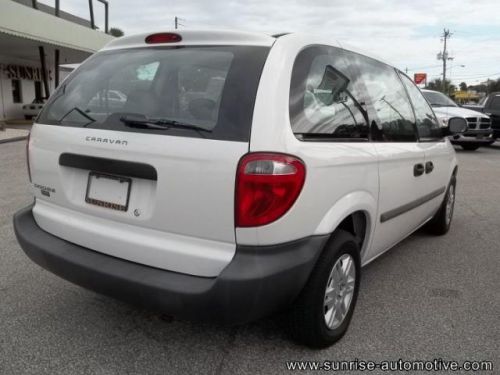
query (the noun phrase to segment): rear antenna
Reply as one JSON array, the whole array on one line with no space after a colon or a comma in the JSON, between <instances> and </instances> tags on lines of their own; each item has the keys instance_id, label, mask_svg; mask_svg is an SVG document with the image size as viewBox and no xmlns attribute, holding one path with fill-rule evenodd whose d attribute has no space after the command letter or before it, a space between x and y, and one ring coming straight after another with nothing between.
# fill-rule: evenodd
<instances>
[{"instance_id":1,"label":"rear antenna","mask_svg":"<svg viewBox=\"0 0 500 375\"><path fill-rule=\"evenodd\" d=\"M179 21L185 21L187 20L176 16L174 18L174 23L175 29L178 29L179 26L186 26Z\"/></svg>"},{"instance_id":2,"label":"rear antenna","mask_svg":"<svg viewBox=\"0 0 500 375\"><path fill-rule=\"evenodd\" d=\"M271 36L275 38L280 38L278 37L284 36L290 34L290 32L281 32L283 33L279 33L271 35Z\"/></svg>"}]
</instances>

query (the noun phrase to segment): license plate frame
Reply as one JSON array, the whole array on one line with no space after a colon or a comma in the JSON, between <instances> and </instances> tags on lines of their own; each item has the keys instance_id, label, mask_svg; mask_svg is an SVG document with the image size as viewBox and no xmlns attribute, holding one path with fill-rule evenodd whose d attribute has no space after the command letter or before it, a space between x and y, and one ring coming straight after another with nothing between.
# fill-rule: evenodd
<instances>
[{"instance_id":1,"label":"license plate frame","mask_svg":"<svg viewBox=\"0 0 500 375\"><path fill-rule=\"evenodd\" d=\"M101 207L124 212L128 211L132 179L128 177L120 176L97 172L91 171L88 176L85 200L86 203L94 205ZM97 179L101 178L118 181L120 183L126 183L126 195L125 204L121 204L120 202L111 202L93 197L90 196L92 182L95 181L94 178Z\"/></svg>"}]
</instances>

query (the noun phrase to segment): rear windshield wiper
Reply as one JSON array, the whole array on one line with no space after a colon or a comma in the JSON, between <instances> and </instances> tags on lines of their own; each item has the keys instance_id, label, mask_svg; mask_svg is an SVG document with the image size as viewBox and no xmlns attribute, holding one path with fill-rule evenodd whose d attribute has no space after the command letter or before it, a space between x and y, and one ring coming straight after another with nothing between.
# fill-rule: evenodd
<instances>
[{"instance_id":1,"label":"rear windshield wiper","mask_svg":"<svg viewBox=\"0 0 500 375\"><path fill-rule=\"evenodd\" d=\"M167 130L171 128L186 129L190 129L202 132L212 132L212 130L197 125L191 124L169 119L157 118L159 119L136 116L125 115L127 116L121 116L120 121L124 123L125 125L134 127L142 127L152 129Z\"/></svg>"}]
</instances>

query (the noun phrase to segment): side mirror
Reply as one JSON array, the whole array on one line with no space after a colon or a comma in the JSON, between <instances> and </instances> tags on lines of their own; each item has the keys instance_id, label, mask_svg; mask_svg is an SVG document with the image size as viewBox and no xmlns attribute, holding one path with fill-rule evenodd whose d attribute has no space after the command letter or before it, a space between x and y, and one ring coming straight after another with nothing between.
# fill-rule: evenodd
<instances>
[{"instance_id":1,"label":"side mirror","mask_svg":"<svg viewBox=\"0 0 500 375\"><path fill-rule=\"evenodd\" d=\"M447 131L449 135L451 135L463 133L467 130L468 126L467 127L467 122L464 118L460 117L453 117L448 120L448 127Z\"/></svg>"}]
</instances>

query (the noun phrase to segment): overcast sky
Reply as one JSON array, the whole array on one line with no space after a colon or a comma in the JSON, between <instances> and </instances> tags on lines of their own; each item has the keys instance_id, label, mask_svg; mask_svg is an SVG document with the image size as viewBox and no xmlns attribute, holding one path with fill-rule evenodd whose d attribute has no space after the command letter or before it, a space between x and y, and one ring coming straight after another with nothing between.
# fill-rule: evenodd
<instances>
[{"instance_id":1,"label":"overcast sky","mask_svg":"<svg viewBox=\"0 0 500 375\"><path fill-rule=\"evenodd\" d=\"M266 33L291 32L295 31L330 35L340 41L354 45L369 53L373 53L403 70L408 69L409 74L416 72L427 72L430 79L440 77L442 69L436 56L442 47L441 35L444 27L449 28L453 34L449 42L449 53L455 58L450 62L448 74L456 84L464 80L471 85L489 78L500 78L500 0L494 0L356 0L186 0L108 0L110 7L110 25L121 28L128 35L140 32L167 30L173 28L175 16L182 17L182 28L198 29L225 28L258 31ZM61 0L61 9L88 19L89 13L87 0ZM97 25L103 28L104 11L101 3L94 0ZM49 5L54 5L54 0L40 0Z\"/></svg>"}]
</instances>

